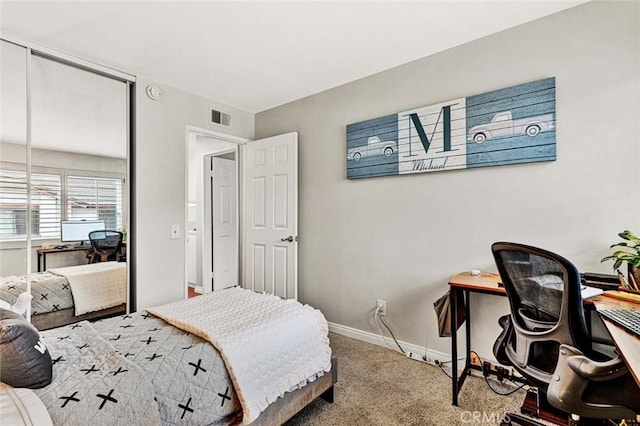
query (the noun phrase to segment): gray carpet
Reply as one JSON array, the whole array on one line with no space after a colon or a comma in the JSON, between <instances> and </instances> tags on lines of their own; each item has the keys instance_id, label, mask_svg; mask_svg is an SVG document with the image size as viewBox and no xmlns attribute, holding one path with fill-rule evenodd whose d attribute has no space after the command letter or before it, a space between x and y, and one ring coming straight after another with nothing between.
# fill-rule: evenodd
<instances>
[{"instance_id":1,"label":"gray carpet","mask_svg":"<svg viewBox=\"0 0 640 426\"><path fill-rule=\"evenodd\" d=\"M468 377L459 396L459 407L451 406L451 380L438 367L412 360L395 351L332 333L330 337L333 352L338 358L338 382L335 388L335 402L331 404L318 399L289 421L286 426L308 425L465 425L499 424L505 412L518 412L524 396L524 391L519 391L510 396L500 396L493 393L481 378Z\"/></svg>"}]
</instances>

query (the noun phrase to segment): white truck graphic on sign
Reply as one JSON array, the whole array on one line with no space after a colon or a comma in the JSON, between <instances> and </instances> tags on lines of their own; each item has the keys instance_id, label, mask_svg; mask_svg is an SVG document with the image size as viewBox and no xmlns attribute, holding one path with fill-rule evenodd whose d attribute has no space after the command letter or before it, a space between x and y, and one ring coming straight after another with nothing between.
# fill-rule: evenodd
<instances>
[{"instance_id":1,"label":"white truck graphic on sign","mask_svg":"<svg viewBox=\"0 0 640 426\"><path fill-rule=\"evenodd\" d=\"M360 146L348 149L347 155L347 159L358 161L362 158L381 155L388 157L392 155L396 150L396 141L382 141L378 136L368 137L367 145Z\"/></svg>"},{"instance_id":2,"label":"white truck graphic on sign","mask_svg":"<svg viewBox=\"0 0 640 426\"><path fill-rule=\"evenodd\" d=\"M478 125L471 128L468 135L468 140L480 144L484 142L485 140L526 134L527 136L534 137L541 133L555 129L553 113L519 119L513 119L511 111L496 113L490 123Z\"/></svg>"}]
</instances>

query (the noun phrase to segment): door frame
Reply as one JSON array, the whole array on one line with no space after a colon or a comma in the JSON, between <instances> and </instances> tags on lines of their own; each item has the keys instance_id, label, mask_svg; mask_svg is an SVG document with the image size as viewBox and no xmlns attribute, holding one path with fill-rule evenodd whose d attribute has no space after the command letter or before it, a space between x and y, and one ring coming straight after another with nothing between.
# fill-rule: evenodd
<instances>
[{"instance_id":1,"label":"door frame","mask_svg":"<svg viewBox=\"0 0 640 426\"><path fill-rule=\"evenodd\" d=\"M188 210L189 208L189 154L190 139L199 136L205 137L223 142L236 144L236 176L237 182L236 195L237 199L236 220L236 224L238 232L238 245L237 249L239 282L242 282L241 267L241 248L242 228L240 224L242 204L240 201L242 196L241 187L241 171L243 166L241 158L243 153L242 146L252 140L245 138L231 135L212 130L187 125L185 128L185 169L184 224L184 257L183 261L184 267L184 298L188 299L188 270L187 253L188 247L187 232L189 220ZM203 285L203 292L211 292L211 286L209 285ZM206 153L197 161L204 162L204 157L213 153ZM204 173L197 178L204 179ZM201 211L205 208L205 203L202 204ZM204 273L204 264L201 269ZM204 218L204 211L201 212ZM204 252L202 256L204 259Z\"/></svg>"}]
</instances>

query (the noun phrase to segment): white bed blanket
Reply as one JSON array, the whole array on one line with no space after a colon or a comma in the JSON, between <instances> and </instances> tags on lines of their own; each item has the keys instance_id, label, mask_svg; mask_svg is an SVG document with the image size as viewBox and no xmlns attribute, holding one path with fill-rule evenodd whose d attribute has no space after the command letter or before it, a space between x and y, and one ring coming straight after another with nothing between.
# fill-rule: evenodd
<instances>
[{"instance_id":1,"label":"white bed blanket","mask_svg":"<svg viewBox=\"0 0 640 426\"><path fill-rule=\"evenodd\" d=\"M76 316L120 305L126 302L126 263L120 262L103 262L98 263L52 269L48 272L65 277L69 282L73 296Z\"/></svg>"},{"instance_id":2,"label":"white bed blanket","mask_svg":"<svg viewBox=\"0 0 640 426\"><path fill-rule=\"evenodd\" d=\"M210 341L222 356L243 408L243 423L247 424L255 420L267 406L288 391L295 390L329 371L331 367L331 350L329 346L327 321L319 310L292 300L284 300L275 296L260 294L238 288L230 288L182 301L146 310L177 327Z\"/></svg>"}]
</instances>

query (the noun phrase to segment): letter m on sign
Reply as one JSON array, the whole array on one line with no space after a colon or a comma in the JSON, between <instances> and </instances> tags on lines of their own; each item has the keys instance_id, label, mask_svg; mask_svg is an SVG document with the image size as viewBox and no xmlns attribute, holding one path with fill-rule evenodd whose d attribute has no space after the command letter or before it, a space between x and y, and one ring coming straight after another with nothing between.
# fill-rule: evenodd
<instances>
[{"instance_id":1,"label":"letter m on sign","mask_svg":"<svg viewBox=\"0 0 640 426\"><path fill-rule=\"evenodd\" d=\"M428 153L433 136L441 118L443 123L443 151L447 152L451 151L451 105L447 105L442 107L431 136L431 142L425 131L422 123L418 114L414 113L409 114L409 117L419 137L425 152Z\"/></svg>"}]
</instances>

